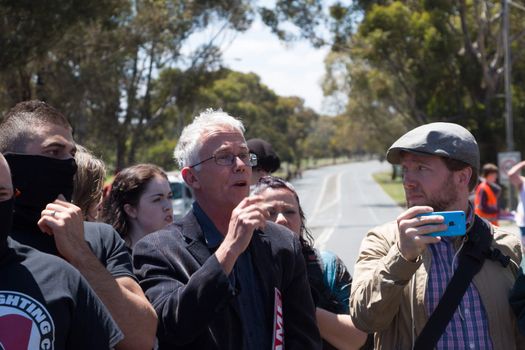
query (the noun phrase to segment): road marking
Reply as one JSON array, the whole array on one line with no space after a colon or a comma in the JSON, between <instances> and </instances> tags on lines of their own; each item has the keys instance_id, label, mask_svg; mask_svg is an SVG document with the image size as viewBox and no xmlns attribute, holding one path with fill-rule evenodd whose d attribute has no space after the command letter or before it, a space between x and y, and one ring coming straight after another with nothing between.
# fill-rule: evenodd
<instances>
[{"instance_id":1,"label":"road marking","mask_svg":"<svg viewBox=\"0 0 525 350\"><path fill-rule=\"evenodd\" d=\"M342 210L341 205L336 205L341 202L341 183L342 173L338 173L329 176L323 185L323 190L322 194L319 198L316 208L315 215L317 216L319 213L324 211L335 205L337 209L337 216L332 225L326 227L315 241L314 246L321 251L325 249L326 245L335 231L337 227L338 227L342 217ZM335 184L334 188L336 193L335 198L331 201L323 205L322 209L320 208L320 204L324 198L328 195L326 191L326 185L328 182L328 178L332 179L335 175Z\"/></svg>"},{"instance_id":2,"label":"road marking","mask_svg":"<svg viewBox=\"0 0 525 350\"><path fill-rule=\"evenodd\" d=\"M332 206L337 205L341 199L340 186L341 179L342 173L337 173L335 174L331 174L325 177L323 181L323 185L316 203L316 205L309 220L311 222L315 221L320 214L328 209ZM328 184L333 181L335 181L333 188L328 189ZM335 192L335 196L329 201L330 197L330 192Z\"/></svg>"},{"instance_id":3,"label":"road marking","mask_svg":"<svg viewBox=\"0 0 525 350\"><path fill-rule=\"evenodd\" d=\"M323 179L323 183L321 188L320 195L319 195L315 206L311 216L310 221L311 222L315 221L316 218L324 196L324 194L326 190L327 185L329 176L328 176Z\"/></svg>"}]
</instances>

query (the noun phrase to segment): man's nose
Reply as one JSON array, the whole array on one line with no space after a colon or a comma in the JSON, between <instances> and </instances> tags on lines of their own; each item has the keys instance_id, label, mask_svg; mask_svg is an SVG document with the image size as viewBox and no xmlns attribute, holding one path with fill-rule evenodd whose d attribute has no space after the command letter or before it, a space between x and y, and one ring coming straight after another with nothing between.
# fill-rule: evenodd
<instances>
[{"instance_id":1,"label":"man's nose","mask_svg":"<svg viewBox=\"0 0 525 350\"><path fill-rule=\"evenodd\" d=\"M283 224L287 223L287 219L286 218L282 213L278 213L276 219L276 221L275 222L279 224Z\"/></svg>"},{"instance_id":2,"label":"man's nose","mask_svg":"<svg viewBox=\"0 0 525 350\"><path fill-rule=\"evenodd\" d=\"M404 171L402 175L403 186L406 187L411 188L415 186L416 184L416 180L414 176L408 172Z\"/></svg>"},{"instance_id":3,"label":"man's nose","mask_svg":"<svg viewBox=\"0 0 525 350\"><path fill-rule=\"evenodd\" d=\"M244 172L248 166L247 164L243 162L239 156L237 156L239 155L235 156L234 161L235 166L234 169L237 172Z\"/></svg>"},{"instance_id":4,"label":"man's nose","mask_svg":"<svg viewBox=\"0 0 525 350\"><path fill-rule=\"evenodd\" d=\"M172 203L170 199L166 199L164 202L163 209L164 211L168 211L172 209Z\"/></svg>"}]
</instances>

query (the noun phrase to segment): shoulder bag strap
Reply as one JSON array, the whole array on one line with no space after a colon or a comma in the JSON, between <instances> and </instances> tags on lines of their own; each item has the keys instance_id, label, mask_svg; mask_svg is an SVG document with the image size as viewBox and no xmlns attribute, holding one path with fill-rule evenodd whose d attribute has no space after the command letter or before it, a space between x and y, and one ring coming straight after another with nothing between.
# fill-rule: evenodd
<instances>
[{"instance_id":1,"label":"shoulder bag strap","mask_svg":"<svg viewBox=\"0 0 525 350\"><path fill-rule=\"evenodd\" d=\"M480 271L489 250L492 240L492 232L489 224L475 215L475 222L467 237L467 241L459 256L458 267L455 272L437 306L422 331L417 338L415 343L414 350L433 349L441 337L459 305L473 278Z\"/></svg>"}]
</instances>

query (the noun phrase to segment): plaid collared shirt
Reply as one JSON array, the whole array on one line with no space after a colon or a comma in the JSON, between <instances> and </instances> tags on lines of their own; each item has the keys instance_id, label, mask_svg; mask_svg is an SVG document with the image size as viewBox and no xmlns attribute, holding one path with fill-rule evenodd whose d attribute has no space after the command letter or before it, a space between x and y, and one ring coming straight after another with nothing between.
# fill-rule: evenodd
<instances>
[{"instance_id":1,"label":"plaid collared shirt","mask_svg":"<svg viewBox=\"0 0 525 350\"><path fill-rule=\"evenodd\" d=\"M454 315L437 344L436 349L492 349L493 347L489 332L488 323L485 310L480 298L479 293L473 283L471 283ZM448 237L442 237L442 242L435 244L431 244L430 248L432 256L432 261L425 298L428 315L432 314L452 277L457 265L458 258L453 258L456 253L454 246L454 240L460 238ZM474 212L469 204L467 223L467 229L470 229L474 218Z\"/></svg>"}]
</instances>

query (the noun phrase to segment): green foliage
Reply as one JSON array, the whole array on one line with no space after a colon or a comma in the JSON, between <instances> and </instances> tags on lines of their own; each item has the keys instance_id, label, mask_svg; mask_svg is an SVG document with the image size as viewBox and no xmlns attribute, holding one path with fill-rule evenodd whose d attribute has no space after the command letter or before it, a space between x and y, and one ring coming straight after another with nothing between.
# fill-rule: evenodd
<instances>
[{"instance_id":1,"label":"green foliage","mask_svg":"<svg viewBox=\"0 0 525 350\"><path fill-rule=\"evenodd\" d=\"M327 75L324 86L325 92L335 97L344 96L346 104L341 114L347 119L348 135L358 140L363 133L369 137L362 138L362 147L367 150L385 149L400 135L407 130L421 124L436 121L449 121L461 124L470 129L478 139L483 161L496 161L496 152L505 150L504 101L501 97L503 92L503 60L500 8L499 3L484 1L469 2L420 1L358 1L355 8L361 13L362 19L356 31L348 31L345 43L339 42L326 61ZM525 67L519 58L525 53L525 49L517 39L512 46L514 59L513 68L514 123L516 130L523 132L523 92L518 87L522 81ZM511 32L517 37L525 31L525 11L511 11ZM525 142L520 137L516 143L520 150L524 150ZM336 11L334 17L344 17L341 12Z\"/></svg>"},{"instance_id":2,"label":"green foliage","mask_svg":"<svg viewBox=\"0 0 525 350\"><path fill-rule=\"evenodd\" d=\"M453 121L468 127L479 140L483 161L495 161L495 153L505 149L503 83L500 3L485 1L389 1L366 0L333 2L327 9L322 0L277 1L263 4L253 0L197 1L167 0L124 0L28 2L11 0L0 2L0 110L4 111L20 100L35 98L46 100L69 116L74 126L76 140L96 151L116 169L138 161L156 161L169 168L172 147L184 126L198 113L208 107L221 108L245 121L247 138L261 137L270 141L285 161L300 167L300 160L312 156L329 158L363 152L382 153L395 139L409 128L432 121ZM305 106L300 98L279 96L261 82L259 76L231 71L222 67L221 53L214 41L225 30L244 31L258 15L281 40L308 39L315 47L330 43L332 51L326 59L326 78L322 86L337 117L321 117ZM515 135L524 135L525 129L525 48L522 44L525 30L525 11L511 11L513 72L512 81ZM191 35L212 26L220 29L211 40L183 57L180 50ZM517 137L515 146L525 154L525 140Z\"/></svg>"},{"instance_id":3,"label":"green foliage","mask_svg":"<svg viewBox=\"0 0 525 350\"><path fill-rule=\"evenodd\" d=\"M319 34L319 28L323 21L323 16L321 15L323 8L323 2L320 0L308 0L304 1L296 0L276 0L273 8L263 6L258 10L262 20L280 39L288 41L303 38L310 40L314 46L320 46L325 43L324 39ZM300 29L298 33L285 29L286 24L291 24Z\"/></svg>"},{"instance_id":4,"label":"green foliage","mask_svg":"<svg viewBox=\"0 0 525 350\"><path fill-rule=\"evenodd\" d=\"M157 165L168 171L176 168L176 163L173 157L173 152L178 140L176 139L164 139L156 143L148 146L148 147L141 150L137 157L137 161L143 163L152 163Z\"/></svg>"},{"instance_id":5,"label":"green foliage","mask_svg":"<svg viewBox=\"0 0 525 350\"><path fill-rule=\"evenodd\" d=\"M259 77L252 73L242 73L223 69L215 75L215 79L209 85L201 87L193 96L197 112L209 107L216 109L220 108L232 115L241 118L246 128L246 139L257 137L265 139L272 144L278 154L284 161L297 162L303 157L304 151L303 140L313 131L312 124L319 116L313 111L304 106L304 101L295 97L280 97L261 82Z\"/></svg>"},{"instance_id":6,"label":"green foliage","mask_svg":"<svg viewBox=\"0 0 525 350\"><path fill-rule=\"evenodd\" d=\"M256 75L230 72L221 68L221 53L214 42L225 30L240 31L248 29L254 18L264 12L263 20L283 39L307 38L316 44L321 44L315 29L323 22L319 12L321 1L277 1L271 6L262 7L254 0L194 1L172 0L136 0L92 1L60 0L49 2L3 1L0 6L0 110L5 111L19 101L36 98L45 100L66 114L74 124L76 142L88 145L118 169L139 161L157 161L166 167L171 161L171 150L165 158L160 154L171 147L183 128L195 114L208 107L223 108L233 115L243 118L247 127L247 135L266 138L275 145L284 158L293 161L301 153L299 141L288 142L288 121L305 120L303 126L309 131L306 119L316 114L304 107L301 100L284 100L262 84ZM191 35L212 26L219 29L211 40L183 57L180 50Z\"/></svg>"},{"instance_id":7,"label":"green foliage","mask_svg":"<svg viewBox=\"0 0 525 350\"><path fill-rule=\"evenodd\" d=\"M41 57L59 41L63 34L78 23L88 23L98 18L105 24L111 23L112 17L120 8L122 2L105 0L99 1L67 0L45 1L33 1L5 0L0 3L0 70L5 71L22 66L30 61Z\"/></svg>"}]
</instances>

